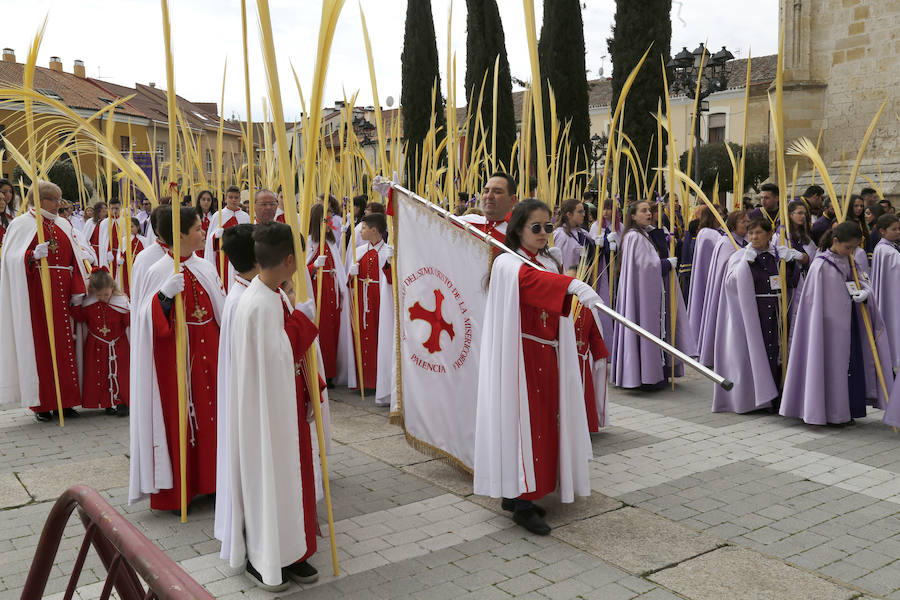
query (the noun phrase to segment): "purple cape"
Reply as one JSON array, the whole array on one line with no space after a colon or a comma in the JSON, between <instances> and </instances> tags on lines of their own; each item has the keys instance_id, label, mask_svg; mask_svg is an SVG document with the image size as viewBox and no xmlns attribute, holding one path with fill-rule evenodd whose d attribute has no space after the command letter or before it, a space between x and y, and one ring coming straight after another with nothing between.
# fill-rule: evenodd
<instances>
[{"instance_id":1,"label":"purple cape","mask_svg":"<svg viewBox=\"0 0 900 600\"><path fill-rule=\"evenodd\" d=\"M718 243L723 237L728 238L720 230L707 227L699 231L695 239L687 306L689 321L694 324L696 332L700 329L702 318L705 297L708 289L708 277L713 253Z\"/></svg>"},{"instance_id":2,"label":"purple cape","mask_svg":"<svg viewBox=\"0 0 900 600\"><path fill-rule=\"evenodd\" d=\"M900 428L900 377L897 377L891 392L890 401L888 405L885 409L883 420L886 424Z\"/></svg>"},{"instance_id":3,"label":"purple cape","mask_svg":"<svg viewBox=\"0 0 900 600\"><path fill-rule=\"evenodd\" d=\"M700 362L708 367L712 367L714 363L714 349L721 293L730 257L734 254L735 249L728 236L722 236L718 241L713 250L707 275L706 292L703 298L703 306L699 321L692 321L698 330L699 343L698 347ZM744 242L736 236L735 239L739 244Z\"/></svg>"},{"instance_id":4,"label":"purple cape","mask_svg":"<svg viewBox=\"0 0 900 600\"><path fill-rule=\"evenodd\" d=\"M669 277L663 280L660 257L646 233L633 229L624 234L621 245L621 270L617 289L616 308L617 312L654 334L668 341L670 289ZM665 380L671 374L662 351L655 345L616 322L612 339L611 367L612 382L620 387L633 388L643 385L655 385ZM688 355L696 356L695 336L686 312L681 294L676 290L675 298L677 303L675 340L676 346ZM683 365L676 361L676 375L683 374Z\"/></svg>"},{"instance_id":5,"label":"purple cape","mask_svg":"<svg viewBox=\"0 0 900 600\"><path fill-rule=\"evenodd\" d=\"M883 408L886 400L877 381L873 359L862 319L859 305L852 302L845 284L852 279L850 263L847 259L828 250L820 253L812 263L799 300L801 312L794 325L780 412L782 416L798 417L811 424L844 423L850 420L848 369L850 362L851 311L856 311L860 323L859 334L865 370L865 395L877 408ZM881 317L875 302L867 302L867 307L875 334L879 355L889 392L893 382ZM861 281L861 287L868 288L867 284Z\"/></svg>"},{"instance_id":6,"label":"purple cape","mask_svg":"<svg viewBox=\"0 0 900 600\"><path fill-rule=\"evenodd\" d=\"M735 254L729 240L726 246L732 250L721 289L715 335L713 339L715 368L717 372L733 381L735 385L730 392L716 386L712 408L713 412L726 412L745 413L771 406L771 401L778 397L778 389L771 370L764 343L753 278L749 264L744 258L742 253Z\"/></svg>"},{"instance_id":7,"label":"purple cape","mask_svg":"<svg viewBox=\"0 0 900 600\"><path fill-rule=\"evenodd\" d=\"M875 245L871 266L871 283L874 295L880 309L885 326L885 332L891 353L891 362L894 368L900 368L900 251L897 246L883 238Z\"/></svg>"}]
</instances>

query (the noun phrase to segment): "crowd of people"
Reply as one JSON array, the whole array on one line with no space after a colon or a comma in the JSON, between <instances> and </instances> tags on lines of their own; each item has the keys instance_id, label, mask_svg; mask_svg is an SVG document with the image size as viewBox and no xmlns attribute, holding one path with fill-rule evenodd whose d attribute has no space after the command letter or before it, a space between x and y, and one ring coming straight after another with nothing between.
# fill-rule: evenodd
<instances>
[{"instance_id":1,"label":"crowd of people","mask_svg":"<svg viewBox=\"0 0 900 600\"><path fill-rule=\"evenodd\" d=\"M222 541L221 556L267 590L284 589L288 579L309 583L318 576L307 560L316 550L316 501L322 496L312 409L320 397L328 428L328 389L339 386L372 391L376 404L390 403L395 327L393 252L384 205L363 195L344 201L321 197L311 207L299 257L280 193L257 189L250 209L246 192L234 186L225 189L221 208L214 192L204 191L173 206L167 197L155 208L143 198L126 211L117 197L76 211L53 183L32 185L17 215L14 187L0 180L0 348L0 402L29 406L39 422L78 417L77 406L131 418L131 502L149 497L151 510L182 512L181 499L216 493L215 536ZM900 358L900 224L891 204L866 188L838 219L839 204L814 185L788 204L784 223L778 186L763 184L760 207L727 211L700 204L689 218L663 200L596 201L595 195L561 201L555 210L539 199L518 199L515 179L500 171L489 176L478 199L459 198L459 226L475 228L507 245L491 259L479 365L473 484L475 493L498 497L515 522L537 535L551 532L539 499L557 490L565 503L590 492L591 435L608 423L607 386L654 391L684 373L685 365L595 307L603 304L734 382L733 390L715 389L712 411L769 411L817 425L844 426L865 415L868 406L885 409L884 422L900 427L900 391L894 381ZM187 388L186 440L181 440L179 386ZM178 336L186 336L187 361L179 363Z\"/></svg>"}]
</instances>

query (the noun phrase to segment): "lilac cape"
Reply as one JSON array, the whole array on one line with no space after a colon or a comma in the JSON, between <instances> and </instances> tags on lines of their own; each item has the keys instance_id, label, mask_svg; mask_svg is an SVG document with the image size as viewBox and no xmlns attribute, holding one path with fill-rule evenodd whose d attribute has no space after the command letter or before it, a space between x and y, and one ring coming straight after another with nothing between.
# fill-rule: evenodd
<instances>
[{"instance_id":1,"label":"lilac cape","mask_svg":"<svg viewBox=\"0 0 900 600\"><path fill-rule=\"evenodd\" d=\"M883 238L875 245L871 266L871 284L885 324L885 332L891 352L891 363L894 368L900 368L900 251L897 246Z\"/></svg>"},{"instance_id":2,"label":"lilac cape","mask_svg":"<svg viewBox=\"0 0 900 600\"><path fill-rule=\"evenodd\" d=\"M583 245L579 243L575 237L566 232L564 228L560 227L553 231L553 238L554 246L560 250L562 254L562 264L563 270L573 267L577 268L579 264ZM587 238L587 232L583 232L584 237Z\"/></svg>"},{"instance_id":3,"label":"lilac cape","mask_svg":"<svg viewBox=\"0 0 900 600\"><path fill-rule=\"evenodd\" d=\"M883 420L885 424L900 428L900 377L897 377L895 381L891 392L890 401L888 405L885 409Z\"/></svg>"},{"instance_id":4,"label":"lilac cape","mask_svg":"<svg viewBox=\"0 0 900 600\"><path fill-rule=\"evenodd\" d=\"M707 289L707 280L713 252L717 244L723 236L722 232L717 229L707 227L700 230L694 241L693 254L687 301L687 311L690 322L694 325L695 333L699 333L705 294Z\"/></svg>"},{"instance_id":5,"label":"lilac cape","mask_svg":"<svg viewBox=\"0 0 900 600\"><path fill-rule=\"evenodd\" d=\"M715 334L713 341L715 370L735 383L734 388L729 392L716 385L712 408L713 412L726 412L745 413L771 406L771 402L778 396L777 384L773 378L764 343L753 278L749 264L743 257L743 253L735 254L729 240L728 246L732 249L731 257L727 264L719 300Z\"/></svg>"},{"instance_id":6,"label":"lilac cape","mask_svg":"<svg viewBox=\"0 0 900 600\"><path fill-rule=\"evenodd\" d=\"M720 297L730 257L734 254L735 249L728 235L719 238L713 250L709 266L706 285L706 292L703 297L703 305L699 320L692 320L693 325L698 328L698 347L700 362L708 367L712 367L714 363L714 347L717 330L717 320L720 304ZM734 237L737 242L738 237Z\"/></svg>"},{"instance_id":7,"label":"lilac cape","mask_svg":"<svg viewBox=\"0 0 900 600\"><path fill-rule=\"evenodd\" d=\"M670 289L669 278L663 279L660 258L653 244L645 233L632 229L625 233L621 245L621 266L616 303L617 312L654 334L668 341ZM657 346L616 322L612 339L611 363L612 381L617 386L628 388L658 384L666 379L670 373L662 352ZM681 293L675 293L677 306L675 340L676 346L690 356L696 356L695 335L689 322ZM676 360L676 375L683 374L683 365Z\"/></svg>"},{"instance_id":8,"label":"lilac cape","mask_svg":"<svg viewBox=\"0 0 900 600\"><path fill-rule=\"evenodd\" d=\"M860 344L865 367L866 399L875 399L872 404L878 408L884 408L886 400L876 379L874 362L858 304L853 303L844 283L852 278L850 264L847 259L828 250L820 253L812 263L799 301L803 314L796 320L789 354L780 412L781 416L798 417L811 424L844 423L850 420L848 372L850 361L851 310L855 310L859 319ZM882 319L875 302L869 301L866 305L871 319L883 372L890 392L893 383ZM867 284L861 281L861 287L868 288Z\"/></svg>"}]
</instances>

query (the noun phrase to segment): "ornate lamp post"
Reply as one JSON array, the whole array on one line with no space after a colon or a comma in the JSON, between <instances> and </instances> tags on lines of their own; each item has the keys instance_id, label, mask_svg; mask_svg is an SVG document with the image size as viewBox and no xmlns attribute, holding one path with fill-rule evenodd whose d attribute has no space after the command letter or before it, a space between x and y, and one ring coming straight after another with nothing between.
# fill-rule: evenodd
<instances>
[{"instance_id":1,"label":"ornate lamp post","mask_svg":"<svg viewBox=\"0 0 900 600\"><path fill-rule=\"evenodd\" d=\"M694 117L695 126L694 177L698 177L701 139L700 121L703 112L709 110L709 104L704 100L714 93L726 89L734 56L723 46L721 50L712 55L702 42L692 53L685 47L668 62L667 67L673 70L672 89L675 93L683 93L691 100L698 100L697 79L702 66L702 79L700 85L697 111Z\"/></svg>"}]
</instances>

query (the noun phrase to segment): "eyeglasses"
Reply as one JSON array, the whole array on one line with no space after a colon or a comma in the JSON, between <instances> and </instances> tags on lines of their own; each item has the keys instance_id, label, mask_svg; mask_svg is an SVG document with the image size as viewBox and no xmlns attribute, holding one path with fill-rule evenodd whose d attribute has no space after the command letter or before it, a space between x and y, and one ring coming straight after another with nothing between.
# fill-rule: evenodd
<instances>
[{"instance_id":1,"label":"eyeglasses","mask_svg":"<svg viewBox=\"0 0 900 600\"><path fill-rule=\"evenodd\" d=\"M547 222L542 225L539 223L535 223L531 225L530 229L533 234L539 234L543 227L544 232L548 234L552 233L554 228L552 222Z\"/></svg>"}]
</instances>

